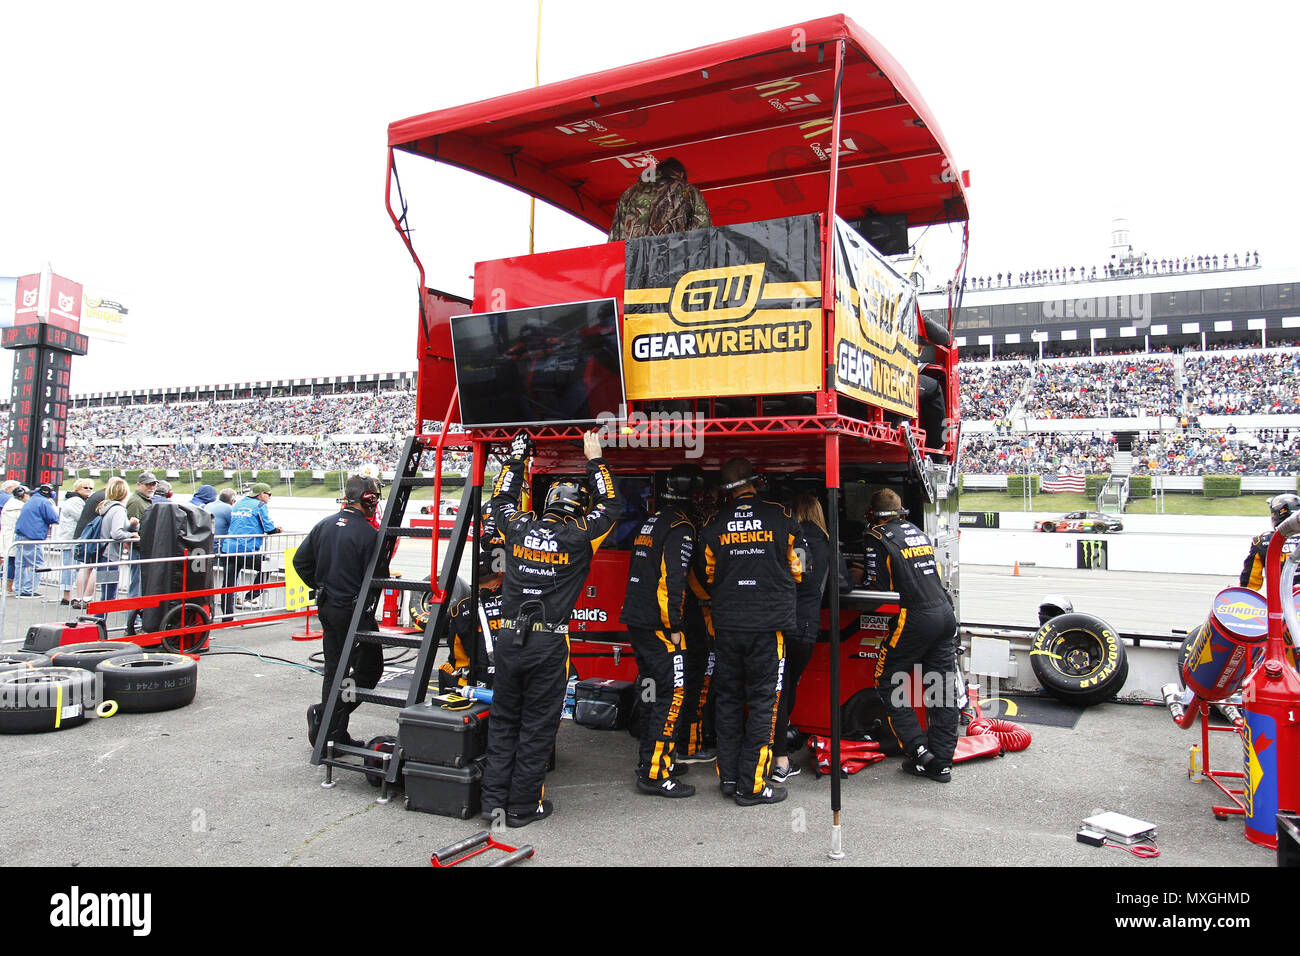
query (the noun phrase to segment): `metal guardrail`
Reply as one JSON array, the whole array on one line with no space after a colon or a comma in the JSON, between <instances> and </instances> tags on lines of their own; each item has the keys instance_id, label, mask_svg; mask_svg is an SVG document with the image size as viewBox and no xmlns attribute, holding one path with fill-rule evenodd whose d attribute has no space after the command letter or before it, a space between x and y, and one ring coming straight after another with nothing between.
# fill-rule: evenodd
<instances>
[{"instance_id":1,"label":"metal guardrail","mask_svg":"<svg viewBox=\"0 0 1300 956\"><path fill-rule=\"evenodd\" d=\"M75 540L15 541L0 564L0 648L22 643L29 628L38 624L75 621L79 617L93 614L95 604L110 600L111 585L116 585L115 601L131 596L133 577L142 576L144 565L192 563L196 571L213 568L212 588L248 586L249 591L196 599L214 605L213 620L252 621L262 616L285 613L284 573L286 552L299 546L306 534L220 536L214 540L219 552L146 559L134 555L125 542L121 561L77 562L72 551L79 545L108 544L107 538L95 541ZM127 634L131 616L140 614L140 609L101 612L111 635ZM225 551L234 540L255 541L258 547L244 552ZM76 600L85 595L91 607L62 602ZM24 559L28 562L26 576L22 573ZM141 624L139 616L134 623L137 631ZM31 596L21 594L30 586Z\"/></svg>"}]
</instances>

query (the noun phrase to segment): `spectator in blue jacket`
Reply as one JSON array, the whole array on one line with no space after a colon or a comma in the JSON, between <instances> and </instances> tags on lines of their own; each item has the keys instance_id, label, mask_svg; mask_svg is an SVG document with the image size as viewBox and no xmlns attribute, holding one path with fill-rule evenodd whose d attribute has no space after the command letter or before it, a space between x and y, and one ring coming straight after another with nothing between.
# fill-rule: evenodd
<instances>
[{"instance_id":1,"label":"spectator in blue jacket","mask_svg":"<svg viewBox=\"0 0 1300 956\"><path fill-rule=\"evenodd\" d=\"M42 484L23 506L15 528L15 539L18 544L18 596L24 598L36 597L37 568L44 565L44 555L42 546L36 542L47 540L51 528L59 525L60 517L52 502L53 488L48 484Z\"/></svg>"},{"instance_id":2,"label":"spectator in blue jacket","mask_svg":"<svg viewBox=\"0 0 1300 956\"><path fill-rule=\"evenodd\" d=\"M212 514L214 523L214 551L219 554L228 551L224 537L229 531L232 507L236 499L236 494L233 489L226 488L222 490L217 498L204 505L205 510ZM222 568L222 587L229 588L236 586L237 570L234 560L223 555L219 560ZM229 620L233 613L234 593L228 592L220 596L223 609L223 620ZM200 492L205 488L209 489L213 486L204 485Z\"/></svg>"},{"instance_id":3,"label":"spectator in blue jacket","mask_svg":"<svg viewBox=\"0 0 1300 956\"><path fill-rule=\"evenodd\" d=\"M189 502L196 507L206 509L207 505L215 501L217 497L215 489L211 484L204 484L197 489Z\"/></svg>"},{"instance_id":4,"label":"spectator in blue jacket","mask_svg":"<svg viewBox=\"0 0 1300 956\"><path fill-rule=\"evenodd\" d=\"M270 485L258 482L252 485L247 495L232 507L226 550L238 556L235 561L236 574L245 569L255 571L255 583L261 583L260 566L260 553L266 535L279 533L283 530L271 520L267 506L271 497ZM242 606L258 606L257 592L246 592Z\"/></svg>"}]
</instances>

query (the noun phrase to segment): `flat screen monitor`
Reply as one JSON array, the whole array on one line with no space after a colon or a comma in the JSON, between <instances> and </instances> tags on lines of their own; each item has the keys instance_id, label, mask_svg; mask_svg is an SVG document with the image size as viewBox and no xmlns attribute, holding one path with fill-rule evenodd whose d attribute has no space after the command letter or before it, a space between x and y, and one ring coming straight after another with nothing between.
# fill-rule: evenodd
<instances>
[{"instance_id":1,"label":"flat screen monitor","mask_svg":"<svg viewBox=\"0 0 1300 956\"><path fill-rule=\"evenodd\" d=\"M460 400L461 420L466 427L595 423L603 413L621 418L624 395L616 299L597 300L460 316L451 320L452 342Z\"/></svg>"}]
</instances>

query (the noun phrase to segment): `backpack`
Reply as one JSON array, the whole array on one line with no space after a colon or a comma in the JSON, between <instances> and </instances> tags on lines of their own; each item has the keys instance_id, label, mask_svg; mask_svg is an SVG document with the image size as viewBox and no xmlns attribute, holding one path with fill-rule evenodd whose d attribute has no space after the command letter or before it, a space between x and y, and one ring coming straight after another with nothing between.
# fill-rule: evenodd
<instances>
[{"instance_id":1,"label":"backpack","mask_svg":"<svg viewBox=\"0 0 1300 956\"><path fill-rule=\"evenodd\" d=\"M73 547L73 558L76 563L85 564L98 563L101 559L104 543L94 541L100 536L103 520L103 513L91 519L77 538L78 541L86 541L95 543L78 544Z\"/></svg>"}]
</instances>

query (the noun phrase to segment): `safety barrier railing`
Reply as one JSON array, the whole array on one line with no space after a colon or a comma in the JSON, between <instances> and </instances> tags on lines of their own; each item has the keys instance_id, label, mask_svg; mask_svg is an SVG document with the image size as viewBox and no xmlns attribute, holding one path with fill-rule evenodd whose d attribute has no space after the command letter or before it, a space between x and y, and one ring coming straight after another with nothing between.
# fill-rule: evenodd
<instances>
[{"instance_id":1,"label":"safety barrier railing","mask_svg":"<svg viewBox=\"0 0 1300 956\"><path fill-rule=\"evenodd\" d=\"M285 577L286 554L299 546L306 534L220 536L214 540L217 553L191 552L166 557L140 558L137 542L123 542L121 559L90 561L77 558L114 542L106 540L15 540L0 561L0 648L21 643L33 625L75 621L80 616L102 617L112 637L144 635L144 621L151 609L166 604L199 603L208 610L208 623L220 630L223 621L234 627L313 614L314 608L290 611L286 608ZM151 565L180 569L163 576L167 581L180 578L182 589L144 593L145 568ZM209 574L210 586L201 587Z\"/></svg>"}]
</instances>

